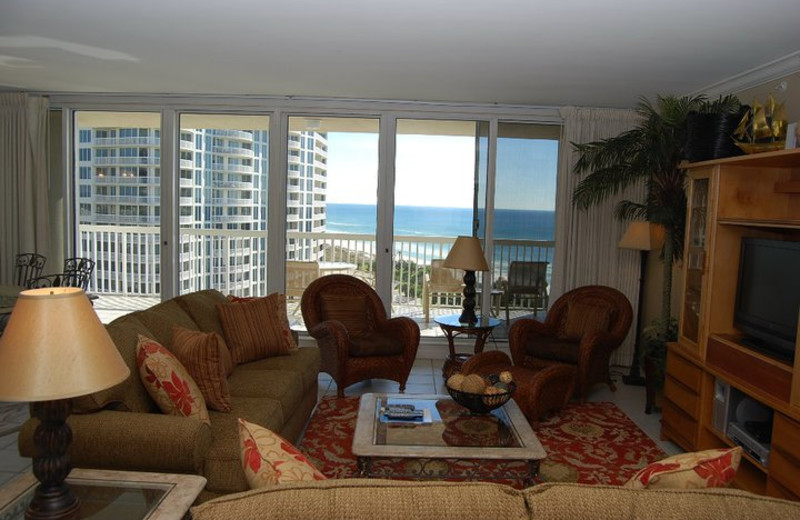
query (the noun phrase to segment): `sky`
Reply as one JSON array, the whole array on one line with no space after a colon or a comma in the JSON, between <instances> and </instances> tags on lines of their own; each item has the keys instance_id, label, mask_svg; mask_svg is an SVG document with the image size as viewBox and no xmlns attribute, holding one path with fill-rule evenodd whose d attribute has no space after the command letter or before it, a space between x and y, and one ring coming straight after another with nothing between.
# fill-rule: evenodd
<instances>
[{"instance_id":1,"label":"sky","mask_svg":"<svg viewBox=\"0 0 800 520\"><path fill-rule=\"evenodd\" d=\"M397 180L394 204L401 206L459 207L465 208L472 207L475 155L474 138L454 136L400 135L397 142L396 161ZM501 209L554 209L557 156L557 141L501 139L498 148L498 181L496 185L496 208ZM328 132L328 187L327 200L332 203L375 204L377 199L378 134Z\"/></svg>"}]
</instances>

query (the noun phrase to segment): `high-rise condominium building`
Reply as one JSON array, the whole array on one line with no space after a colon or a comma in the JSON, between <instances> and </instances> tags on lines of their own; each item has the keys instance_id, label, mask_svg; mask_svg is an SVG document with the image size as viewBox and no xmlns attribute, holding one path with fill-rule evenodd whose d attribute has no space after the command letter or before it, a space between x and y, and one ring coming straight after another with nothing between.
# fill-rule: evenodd
<instances>
[{"instance_id":1,"label":"high-rise condominium building","mask_svg":"<svg viewBox=\"0 0 800 520\"><path fill-rule=\"evenodd\" d=\"M180 232L178 275L181 293L212 287L225 292L245 296L266 294L266 283L269 151L268 132L224 129L183 129L179 133L179 186L178 205ZM96 267L91 287L93 291L119 294L156 295L160 293L160 268L161 250L160 229L161 210L160 131L154 128L95 127L79 129L76 156L78 176L76 187L79 207L80 255L95 259ZM287 187L287 259L320 259L321 251L317 240L297 237L298 233L324 232L326 219L325 194L327 183L327 140L325 134L313 132L292 132L290 136Z\"/></svg>"}]
</instances>

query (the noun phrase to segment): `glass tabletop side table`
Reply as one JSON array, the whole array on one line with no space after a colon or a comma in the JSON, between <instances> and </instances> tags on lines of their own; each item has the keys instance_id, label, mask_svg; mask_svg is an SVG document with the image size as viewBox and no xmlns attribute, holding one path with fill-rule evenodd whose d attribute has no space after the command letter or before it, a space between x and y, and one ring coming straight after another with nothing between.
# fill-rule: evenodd
<instances>
[{"instance_id":1,"label":"glass tabletop side table","mask_svg":"<svg viewBox=\"0 0 800 520\"><path fill-rule=\"evenodd\" d=\"M459 336L475 336L475 342L473 350L476 354L482 352L486 341L494 329L501 323L499 319L486 316L479 317L477 322L473 323L465 323L459 322L459 315L450 315L433 318L435 322L439 325L448 341L449 354L445 361L442 369L442 373L445 380L454 373L459 371L463 362L470 356L463 354L457 354L455 348L455 339Z\"/></svg>"},{"instance_id":2,"label":"glass tabletop side table","mask_svg":"<svg viewBox=\"0 0 800 520\"><path fill-rule=\"evenodd\" d=\"M205 477L193 475L102 470L73 469L66 481L81 501L80 513L73 519L114 520L180 520L185 517L189 509L205 486ZM6 484L0 490L0 520L22 520L38 483L34 475L29 472Z\"/></svg>"}]
</instances>

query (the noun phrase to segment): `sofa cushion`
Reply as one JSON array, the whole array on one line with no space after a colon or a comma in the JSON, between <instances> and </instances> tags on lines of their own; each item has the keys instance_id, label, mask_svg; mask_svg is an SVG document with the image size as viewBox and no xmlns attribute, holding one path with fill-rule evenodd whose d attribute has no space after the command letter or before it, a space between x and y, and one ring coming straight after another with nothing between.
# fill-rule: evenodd
<instances>
[{"instance_id":1,"label":"sofa cushion","mask_svg":"<svg viewBox=\"0 0 800 520\"><path fill-rule=\"evenodd\" d=\"M188 371L199 388L209 408L224 412L230 411L230 394L227 377L234 371L230 353L221 335L215 332L192 331L176 325L173 328L172 351Z\"/></svg>"},{"instance_id":2,"label":"sofa cushion","mask_svg":"<svg viewBox=\"0 0 800 520\"><path fill-rule=\"evenodd\" d=\"M286 309L286 295L281 293L274 293L268 296L275 305L275 311L284 336L288 343L291 351L298 347L296 333L291 330ZM232 295L228 295L226 299L231 303L250 301L255 297L239 297Z\"/></svg>"},{"instance_id":3,"label":"sofa cushion","mask_svg":"<svg viewBox=\"0 0 800 520\"><path fill-rule=\"evenodd\" d=\"M164 414L179 415L196 419L202 422L210 423L208 412L203 396L187 371L172 353L157 342L144 336L140 336L137 348L137 356L138 372L146 389Z\"/></svg>"},{"instance_id":4,"label":"sofa cushion","mask_svg":"<svg viewBox=\"0 0 800 520\"><path fill-rule=\"evenodd\" d=\"M139 334L152 338L152 332L136 317L141 313L133 313L116 319L105 327L126 364L131 371L131 375L123 382L108 389L83 397L72 400L72 413L89 413L105 408L136 412L158 412L158 408L143 386L138 376L138 368L136 355Z\"/></svg>"},{"instance_id":5,"label":"sofa cushion","mask_svg":"<svg viewBox=\"0 0 800 520\"><path fill-rule=\"evenodd\" d=\"M210 289L190 293L174 298L181 307L192 319L196 323L199 330L206 332L215 332L224 337L224 333L216 306L217 304L226 302L226 297L220 292L216 290Z\"/></svg>"},{"instance_id":6,"label":"sofa cushion","mask_svg":"<svg viewBox=\"0 0 800 520\"><path fill-rule=\"evenodd\" d=\"M560 520L564 519L599 520L613 519L618 520L650 519L669 520L694 520L702 518L710 518L746 520L779 520L796 518L800 511L799 504L731 489L680 490L666 489L653 490L624 488L616 486L546 483L528 488L523 492L530 511L530 518L538 520Z\"/></svg>"},{"instance_id":7,"label":"sofa cushion","mask_svg":"<svg viewBox=\"0 0 800 520\"><path fill-rule=\"evenodd\" d=\"M683 453L654 462L639 471L625 483L624 487L636 489L647 488L651 489L668 488L672 489L726 487L734 480L741 458L742 448L738 446L734 448L714 449L697 452Z\"/></svg>"},{"instance_id":8,"label":"sofa cushion","mask_svg":"<svg viewBox=\"0 0 800 520\"><path fill-rule=\"evenodd\" d=\"M483 482L448 482L436 481L416 482L375 479L330 479L322 481L291 483L218 498L193 508L191 513L194 520L228 520L234 518L306 519L311 518L330 518L404 520L411 519L472 519L523 520L529 518L522 493L508 486ZM570 516L563 516L560 518L581 518Z\"/></svg>"},{"instance_id":9,"label":"sofa cushion","mask_svg":"<svg viewBox=\"0 0 800 520\"><path fill-rule=\"evenodd\" d=\"M217 304L226 342L230 350L234 363L242 363L272 356L288 354L292 347L291 335L281 322L276 306L280 296L276 293L264 298L257 298L247 301Z\"/></svg>"},{"instance_id":10,"label":"sofa cushion","mask_svg":"<svg viewBox=\"0 0 800 520\"><path fill-rule=\"evenodd\" d=\"M233 395L252 395L249 390L244 390L252 384L242 380L246 373L252 371L275 371L286 374L290 374L301 382L304 393L316 385L321 362L320 352L317 346L299 348L284 356L279 356L255 361L237 366L232 377L228 380ZM256 375L245 376L258 384L262 376Z\"/></svg>"},{"instance_id":11,"label":"sofa cushion","mask_svg":"<svg viewBox=\"0 0 800 520\"><path fill-rule=\"evenodd\" d=\"M239 397L231 396L231 412L225 413L210 411L212 442L206 457L204 475L208 481L205 489L215 493L230 493L250 489L242 467L239 448L238 418L258 424L277 432L281 431L286 420L279 402L268 398Z\"/></svg>"},{"instance_id":12,"label":"sofa cushion","mask_svg":"<svg viewBox=\"0 0 800 520\"><path fill-rule=\"evenodd\" d=\"M325 476L310 463L294 445L267 428L239 419L238 421L241 459L246 478L251 489L255 489L267 486L302 481L326 480Z\"/></svg>"},{"instance_id":13,"label":"sofa cushion","mask_svg":"<svg viewBox=\"0 0 800 520\"><path fill-rule=\"evenodd\" d=\"M190 316L178 303L175 299L170 299L154 306L146 310L133 313L151 332L150 338L158 342L168 349L171 349L172 341L172 327L176 324L190 330L199 330L197 325Z\"/></svg>"}]
</instances>

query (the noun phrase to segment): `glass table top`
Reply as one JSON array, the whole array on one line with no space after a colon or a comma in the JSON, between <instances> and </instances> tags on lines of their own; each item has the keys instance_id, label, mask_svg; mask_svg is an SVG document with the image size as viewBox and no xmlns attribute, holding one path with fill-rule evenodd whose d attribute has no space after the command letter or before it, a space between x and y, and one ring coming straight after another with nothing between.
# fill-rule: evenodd
<instances>
[{"instance_id":1,"label":"glass table top","mask_svg":"<svg viewBox=\"0 0 800 520\"><path fill-rule=\"evenodd\" d=\"M458 447L520 447L520 442L503 406L486 415L475 415L449 398L427 399L380 397L376 400L375 445L439 446ZM426 410L426 419L421 421L395 420L388 419L382 411L386 405L399 404L414 405L418 410Z\"/></svg>"}]
</instances>

